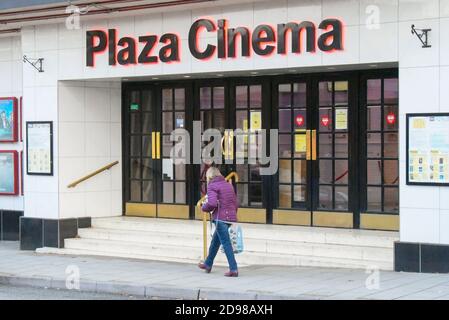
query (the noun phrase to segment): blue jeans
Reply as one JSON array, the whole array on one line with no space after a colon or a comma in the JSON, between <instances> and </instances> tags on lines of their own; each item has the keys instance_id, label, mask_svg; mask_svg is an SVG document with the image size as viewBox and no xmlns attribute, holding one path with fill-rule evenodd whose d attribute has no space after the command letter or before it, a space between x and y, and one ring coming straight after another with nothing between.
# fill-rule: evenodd
<instances>
[{"instance_id":1,"label":"blue jeans","mask_svg":"<svg viewBox=\"0 0 449 320\"><path fill-rule=\"evenodd\" d=\"M213 223L217 226L213 235L209 250L208 256L205 262L204 261L205 265L211 268L213 264L215 258L221 244L223 246L229 265L230 271L238 271L237 264L234 254L228 230L231 225L221 221L214 221Z\"/></svg>"}]
</instances>

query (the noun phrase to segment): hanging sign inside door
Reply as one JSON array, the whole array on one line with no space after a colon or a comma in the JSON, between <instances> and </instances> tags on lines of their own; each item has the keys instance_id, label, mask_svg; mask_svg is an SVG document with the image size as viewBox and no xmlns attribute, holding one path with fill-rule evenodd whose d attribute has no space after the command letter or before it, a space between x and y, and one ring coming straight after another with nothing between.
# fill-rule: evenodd
<instances>
[{"instance_id":1,"label":"hanging sign inside door","mask_svg":"<svg viewBox=\"0 0 449 320\"><path fill-rule=\"evenodd\" d=\"M348 110L345 108L335 109L335 120L336 118L335 125L335 129L338 130L347 130L348 128Z\"/></svg>"}]
</instances>

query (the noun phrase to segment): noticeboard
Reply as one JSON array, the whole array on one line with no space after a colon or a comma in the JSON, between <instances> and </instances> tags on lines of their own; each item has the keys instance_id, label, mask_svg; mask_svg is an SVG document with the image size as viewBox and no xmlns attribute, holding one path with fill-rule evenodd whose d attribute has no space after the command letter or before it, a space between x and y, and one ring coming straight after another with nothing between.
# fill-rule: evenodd
<instances>
[{"instance_id":1,"label":"noticeboard","mask_svg":"<svg viewBox=\"0 0 449 320\"><path fill-rule=\"evenodd\" d=\"M52 122L26 122L27 154L27 175L53 175L53 133Z\"/></svg>"},{"instance_id":2,"label":"noticeboard","mask_svg":"<svg viewBox=\"0 0 449 320\"><path fill-rule=\"evenodd\" d=\"M449 186L449 113L435 113L431 114L407 114L407 144L406 153L407 160L406 181L408 185L436 185L440 186L444 185Z\"/></svg>"}]
</instances>

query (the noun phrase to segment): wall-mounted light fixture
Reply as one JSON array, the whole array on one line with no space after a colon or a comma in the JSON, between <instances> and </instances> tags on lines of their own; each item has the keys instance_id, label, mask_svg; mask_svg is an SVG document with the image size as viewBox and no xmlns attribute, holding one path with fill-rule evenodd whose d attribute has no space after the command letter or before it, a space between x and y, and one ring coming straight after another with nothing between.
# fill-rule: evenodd
<instances>
[{"instance_id":1,"label":"wall-mounted light fixture","mask_svg":"<svg viewBox=\"0 0 449 320\"><path fill-rule=\"evenodd\" d=\"M44 59L45 58L32 59L34 58L29 58L25 55L23 56L23 60L24 64L26 62L33 66L34 68L40 72L44 72L43 68L42 63Z\"/></svg>"},{"instance_id":2,"label":"wall-mounted light fixture","mask_svg":"<svg viewBox=\"0 0 449 320\"><path fill-rule=\"evenodd\" d=\"M416 35L422 44L422 48L429 48L432 46L428 44L428 32L432 30L433 29L416 29L414 24L412 24L411 27L411 33Z\"/></svg>"}]
</instances>

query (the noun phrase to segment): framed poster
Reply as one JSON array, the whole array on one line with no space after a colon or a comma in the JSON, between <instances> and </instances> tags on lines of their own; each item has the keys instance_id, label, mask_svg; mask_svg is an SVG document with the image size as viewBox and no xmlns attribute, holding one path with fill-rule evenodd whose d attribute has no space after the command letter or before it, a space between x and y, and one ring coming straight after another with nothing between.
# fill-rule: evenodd
<instances>
[{"instance_id":1,"label":"framed poster","mask_svg":"<svg viewBox=\"0 0 449 320\"><path fill-rule=\"evenodd\" d=\"M406 183L409 185L428 185L449 186L449 113L434 113L432 114L407 114L407 133L406 160L407 164L406 173Z\"/></svg>"},{"instance_id":2,"label":"framed poster","mask_svg":"<svg viewBox=\"0 0 449 320\"><path fill-rule=\"evenodd\" d=\"M0 153L0 195L18 195L19 190L18 185L18 151L5 151L1 150Z\"/></svg>"},{"instance_id":3,"label":"framed poster","mask_svg":"<svg viewBox=\"0 0 449 320\"><path fill-rule=\"evenodd\" d=\"M0 97L0 143L13 142L17 142L18 136L18 105L16 97Z\"/></svg>"},{"instance_id":4,"label":"framed poster","mask_svg":"<svg viewBox=\"0 0 449 320\"><path fill-rule=\"evenodd\" d=\"M53 175L53 126L52 122L27 122L26 125L27 165L27 175Z\"/></svg>"}]
</instances>

